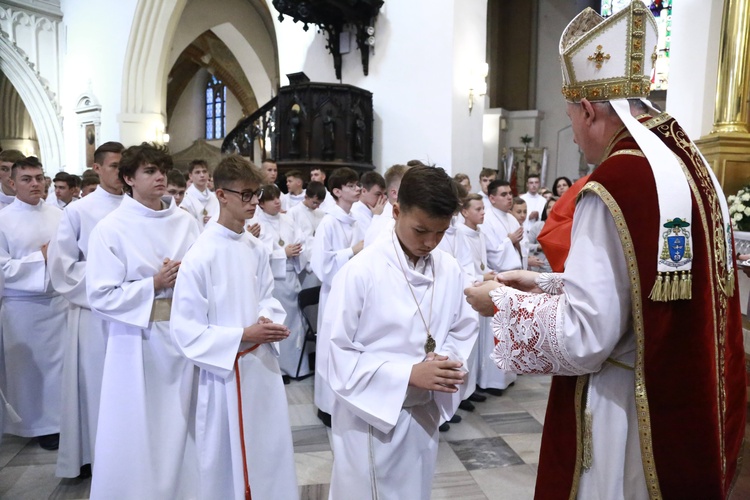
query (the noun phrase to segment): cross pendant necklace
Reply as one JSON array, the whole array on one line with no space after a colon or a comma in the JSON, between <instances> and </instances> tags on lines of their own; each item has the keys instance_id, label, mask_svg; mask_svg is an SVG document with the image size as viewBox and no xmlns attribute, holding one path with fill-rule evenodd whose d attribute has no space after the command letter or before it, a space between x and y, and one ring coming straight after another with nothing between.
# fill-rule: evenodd
<instances>
[{"instance_id":1,"label":"cross pendant necklace","mask_svg":"<svg viewBox=\"0 0 750 500\"><path fill-rule=\"evenodd\" d=\"M434 292L436 284L436 274L435 272L434 261L431 261L433 276L430 304L429 324L425 319L418 301L406 274L404 266L401 260L399 252L395 242L395 230L392 233L392 241L395 253L406 282L417 308L419 315L426 330L427 338L424 345L425 353L428 354L435 351L436 347L436 343L433 337L432 337L430 328L432 319L432 309L434 298Z\"/></svg>"}]
</instances>

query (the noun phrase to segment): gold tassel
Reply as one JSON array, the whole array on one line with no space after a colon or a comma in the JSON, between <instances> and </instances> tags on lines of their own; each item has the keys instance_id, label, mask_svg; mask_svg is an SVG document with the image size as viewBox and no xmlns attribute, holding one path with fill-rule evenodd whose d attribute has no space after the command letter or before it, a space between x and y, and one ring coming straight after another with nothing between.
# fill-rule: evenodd
<instances>
[{"instance_id":1,"label":"gold tassel","mask_svg":"<svg viewBox=\"0 0 750 500\"><path fill-rule=\"evenodd\" d=\"M692 274L688 271L683 271L682 274L681 280L680 299L686 300L690 300L692 297Z\"/></svg>"},{"instance_id":2,"label":"gold tassel","mask_svg":"<svg viewBox=\"0 0 750 500\"><path fill-rule=\"evenodd\" d=\"M652 289L649 296L650 299L657 302L663 301L663 280L662 273L658 273L656 280Z\"/></svg>"},{"instance_id":3,"label":"gold tassel","mask_svg":"<svg viewBox=\"0 0 750 500\"><path fill-rule=\"evenodd\" d=\"M589 470L593 464L593 414L587 409L584 413L584 422L582 450L582 465L585 470Z\"/></svg>"},{"instance_id":4,"label":"gold tassel","mask_svg":"<svg viewBox=\"0 0 750 500\"><path fill-rule=\"evenodd\" d=\"M680 291L681 283L679 273L674 273L672 281L672 286L670 295L668 300L675 301L680 299Z\"/></svg>"}]
</instances>

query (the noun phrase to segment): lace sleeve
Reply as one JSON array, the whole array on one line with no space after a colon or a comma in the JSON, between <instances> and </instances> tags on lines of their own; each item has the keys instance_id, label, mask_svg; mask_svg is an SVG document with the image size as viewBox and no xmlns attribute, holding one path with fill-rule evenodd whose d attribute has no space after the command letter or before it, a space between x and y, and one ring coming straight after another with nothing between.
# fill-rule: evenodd
<instances>
[{"instance_id":1,"label":"lace sleeve","mask_svg":"<svg viewBox=\"0 0 750 500\"><path fill-rule=\"evenodd\" d=\"M564 284L561 273L541 273L535 280L535 282L540 289L546 293L553 295L558 295L563 293L564 288Z\"/></svg>"},{"instance_id":2,"label":"lace sleeve","mask_svg":"<svg viewBox=\"0 0 750 500\"><path fill-rule=\"evenodd\" d=\"M579 375L590 372L573 362L564 344L564 309L567 302L564 295L535 294L520 292L509 287L499 287L490 293L497 310L492 322L493 333L498 342L490 357L500 369L517 373L536 374Z\"/></svg>"}]
</instances>

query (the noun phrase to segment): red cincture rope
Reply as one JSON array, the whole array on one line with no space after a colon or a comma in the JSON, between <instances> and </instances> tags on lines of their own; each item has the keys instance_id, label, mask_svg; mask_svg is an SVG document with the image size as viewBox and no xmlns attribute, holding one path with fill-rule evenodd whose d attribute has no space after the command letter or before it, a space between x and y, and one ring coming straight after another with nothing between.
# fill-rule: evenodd
<instances>
[{"instance_id":1,"label":"red cincture rope","mask_svg":"<svg viewBox=\"0 0 750 500\"><path fill-rule=\"evenodd\" d=\"M237 354L234 364L234 369L236 377L236 381L238 405L239 425L241 444L243 466L245 493L245 500L252 500L249 483L244 432L244 426L242 406L241 383L241 379L239 365L240 358L258 348L261 344L256 344L256 345Z\"/></svg>"}]
</instances>

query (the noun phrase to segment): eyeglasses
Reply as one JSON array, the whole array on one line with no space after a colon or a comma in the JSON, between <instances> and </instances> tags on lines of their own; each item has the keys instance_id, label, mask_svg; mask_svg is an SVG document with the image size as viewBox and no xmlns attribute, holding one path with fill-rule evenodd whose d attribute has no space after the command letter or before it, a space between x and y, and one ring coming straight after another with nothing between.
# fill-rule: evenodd
<instances>
[{"instance_id":1,"label":"eyeglasses","mask_svg":"<svg viewBox=\"0 0 750 500\"><path fill-rule=\"evenodd\" d=\"M226 188L219 188L224 191L240 195L242 203L247 203L251 201L254 197L261 198L263 195L263 189L261 188L257 190L253 191L247 191L241 192L233 190Z\"/></svg>"}]
</instances>

